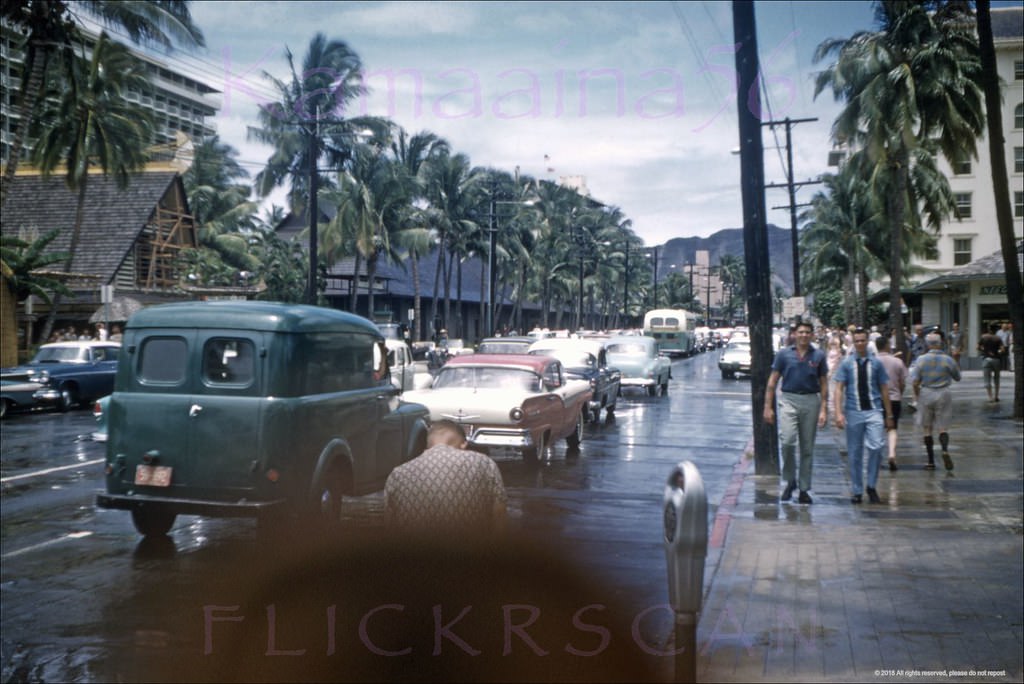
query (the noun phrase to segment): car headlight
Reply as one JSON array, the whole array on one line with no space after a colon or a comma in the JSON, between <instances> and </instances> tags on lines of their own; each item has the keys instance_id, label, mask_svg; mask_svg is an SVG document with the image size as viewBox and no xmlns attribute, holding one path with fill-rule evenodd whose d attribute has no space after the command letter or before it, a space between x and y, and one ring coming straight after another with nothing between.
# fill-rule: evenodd
<instances>
[{"instance_id":1,"label":"car headlight","mask_svg":"<svg viewBox=\"0 0 1024 684\"><path fill-rule=\"evenodd\" d=\"M515 407L510 411L509 416L512 421L517 422L523 419L525 414L521 407Z\"/></svg>"}]
</instances>

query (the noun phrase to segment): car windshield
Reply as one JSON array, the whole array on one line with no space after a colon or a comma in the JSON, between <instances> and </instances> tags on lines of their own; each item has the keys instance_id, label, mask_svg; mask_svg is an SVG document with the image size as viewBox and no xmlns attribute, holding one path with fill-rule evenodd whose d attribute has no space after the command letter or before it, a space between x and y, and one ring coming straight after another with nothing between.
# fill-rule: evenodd
<instances>
[{"instance_id":1,"label":"car windshield","mask_svg":"<svg viewBox=\"0 0 1024 684\"><path fill-rule=\"evenodd\" d=\"M508 389L534 391L542 391L542 380L537 374L525 369L486 367L444 367L439 373L433 385L433 389L448 388L501 389Z\"/></svg>"},{"instance_id":2,"label":"car windshield","mask_svg":"<svg viewBox=\"0 0 1024 684\"><path fill-rule=\"evenodd\" d=\"M750 344L746 342L730 342L727 346L726 351L733 351L738 353L743 352L750 352Z\"/></svg>"},{"instance_id":3,"label":"car windshield","mask_svg":"<svg viewBox=\"0 0 1024 684\"><path fill-rule=\"evenodd\" d=\"M609 355L647 355L647 348L644 344L632 342L633 343L617 343L608 345L606 349Z\"/></svg>"},{"instance_id":4,"label":"car windshield","mask_svg":"<svg viewBox=\"0 0 1024 684\"><path fill-rule=\"evenodd\" d=\"M529 352L534 355L551 356L558 359L566 369L571 369L590 368L595 364L595 359L593 355L586 352L570 349L540 349Z\"/></svg>"},{"instance_id":5,"label":"car windshield","mask_svg":"<svg viewBox=\"0 0 1024 684\"><path fill-rule=\"evenodd\" d=\"M56 363L85 362L88 358L88 351L85 347L63 346L45 347L40 348L32 362L35 363Z\"/></svg>"},{"instance_id":6,"label":"car windshield","mask_svg":"<svg viewBox=\"0 0 1024 684\"><path fill-rule=\"evenodd\" d=\"M525 354L529 347L530 342L485 342L480 345L477 353L512 354Z\"/></svg>"}]
</instances>

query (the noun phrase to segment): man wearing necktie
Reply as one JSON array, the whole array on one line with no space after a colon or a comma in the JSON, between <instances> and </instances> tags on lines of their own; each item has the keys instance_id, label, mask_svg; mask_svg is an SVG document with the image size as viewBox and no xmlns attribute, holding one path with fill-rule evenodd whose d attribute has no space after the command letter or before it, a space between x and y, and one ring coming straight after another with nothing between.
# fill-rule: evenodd
<instances>
[{"instance_id":1,"label":"man wearing necktie","mask_svg":"<svg viewBox=\"0 0 1024 684\"><path fill-rule=\"evenodd\" d=\"M867 483L866 492L871 503L881 503L876 487L883 449L886 443L885 431L894 427L893 413L888 390L888 375L881 361L868 351L868 332L860 327L853 332L854 353L846 358L835 373L834 380L836 384L836 427L846 431L852 495L851 502L857 504L862 503L864 491L864 452L867 451Z\"/></svg>"}]
</instances>

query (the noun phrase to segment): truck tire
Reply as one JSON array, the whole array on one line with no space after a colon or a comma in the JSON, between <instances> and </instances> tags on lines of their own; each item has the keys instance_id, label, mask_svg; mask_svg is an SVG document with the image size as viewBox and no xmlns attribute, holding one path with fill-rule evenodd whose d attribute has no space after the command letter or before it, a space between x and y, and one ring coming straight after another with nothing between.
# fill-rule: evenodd
<instances>
[{"instance_id":1,"label":"truck tire","mask_svg":"<svg viewBox=\"0 0 1024 684\"><path fill-rule=\"evenodd\" d=\"M140 509L133 509L131 512L133 524L138 532L144 536L148 537L153 536L163 536L167 534L173 526L176 516L174 513L165 511L142 508Z\"/></svg>"}]
</instances>

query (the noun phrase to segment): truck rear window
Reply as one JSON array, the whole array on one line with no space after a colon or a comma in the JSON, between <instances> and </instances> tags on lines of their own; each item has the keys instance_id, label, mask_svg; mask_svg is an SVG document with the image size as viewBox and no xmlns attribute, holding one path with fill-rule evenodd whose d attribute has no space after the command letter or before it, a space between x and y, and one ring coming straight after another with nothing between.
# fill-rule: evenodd
<instances>
[{"instance_id":1,"label":"truck rear window","mask_svg":"<svg viewBox=\"0 0 1024 684\"><path fill-rule=\"evenodd\" d=\"M234 338L213 338L206 341L204 348L202 373L204 382L212 384L223 384L237 386L246 386L252 382L255 372L254 360L255 356L253 344L250 340Z\"/></svg>"},{"instance_id":2,"label":"truck rear window","mask_svg":"<svg viewBox=\"0 0 1024 684\"><path fill-rule=\"evenodd\" d=\"M185 339L180 337L149 337L142 342L139 358L138 379L144 384L180 384L185 380L187 363L187 344Z\"/></svg>"}]
</instances>

